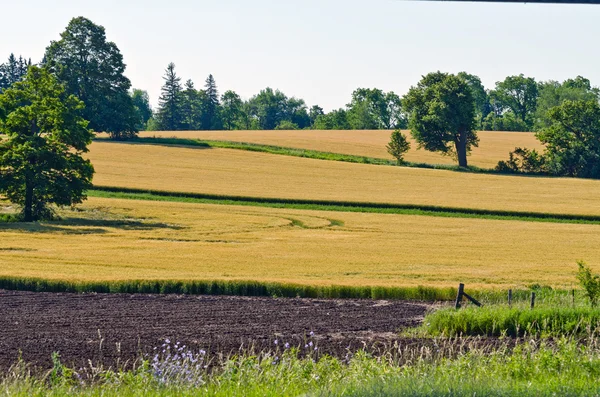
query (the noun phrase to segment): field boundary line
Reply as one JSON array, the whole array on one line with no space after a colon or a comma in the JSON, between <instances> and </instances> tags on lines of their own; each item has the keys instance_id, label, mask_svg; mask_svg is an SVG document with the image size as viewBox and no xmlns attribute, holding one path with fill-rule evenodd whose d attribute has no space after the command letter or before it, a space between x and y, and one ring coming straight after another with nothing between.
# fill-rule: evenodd
<instances>
[{"instance_id":1,"label":"field boundary line","mask_svg":"<svg viewBox=\"0 0 600 397\"><path fill-rule=\"evenodd\" d=\"M266 207L345 212L360 212L392 214L482 219L563 223L600 224L600 216L590 215L530 212L479 209L425 205L346 201L316 200L224 195L142 189L96 185L87 193L93 197L118 198L157 201L193 202L210 204L260 206Z\"/></svg>"}]
</instances>

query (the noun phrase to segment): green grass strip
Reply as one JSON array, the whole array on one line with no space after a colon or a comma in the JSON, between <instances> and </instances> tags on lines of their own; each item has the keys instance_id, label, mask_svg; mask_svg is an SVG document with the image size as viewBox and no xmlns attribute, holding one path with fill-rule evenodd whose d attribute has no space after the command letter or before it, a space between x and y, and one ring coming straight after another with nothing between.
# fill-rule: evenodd
<instances>
[{"instance_id":1,"label":"green grass strip","mask_svg":"<svg viewBox=\"0 0 600 397\"><path fill-rule=\"evenodd\" d=\"M184 138L145 137L118 143L159 145L164 146L189 147L215 148L241 150L313 159L354 163L375 165L398 166L414 168L435 169L464 172L481 173L488 173L499 174L496 170L476 167L475 166L463 167L456 165L434 164L410 162L404 162L400 164L395 160L329 152L252 143L215 140L204 140ZM114 142L106 138L96 138L97 141Z\"/></svg>"},{"instance_id":2,"label":"green grass strip","mask_svg":"<svg viewBox=\"0 0 600 397\"><path fill-rule=\"evenodd\" d=\"M537 336L555 336L588 334L597 330L600 325L600 309L588 307L547 306L533 309L523 306L511 308L505 305L490 305L482 308L448 309L439 310L428 314L424 323L429 334L436 336L442 335L447 336L509 336L513 337L526 335Z\"/></svg>"},{"instance_id":3,"label":"green grass strip","mask_svg":"<svg viewBox=\"0 0 600 397\"><path fill-rule=\"evenodd\" d=\"M88 196L93 197L131 199L138 200L182 202L227 205L238 205L309 210L395 214L463 218L561 223L590 224L600 224L600 216L544 213L511 211L478 209L422 205L360 202L344 201L310 200L240 196L230 196L209 194L139 189L105 186L95 186L93 190L88 191Z\"/></svg>"},{"instance_id":4,"label":"green grass strip","mask_svg":"<svg viewBox=\"0 0 600 397\"><path fill-rule=\"evenodd\" d=\"M388 299L430 301L445 301L455 299L457 288L441 288L417 286L411 287L340 286L342 285L316 286L286 283L252 281L206 280L139 280L117 281L100 281L94 282L53 280L38 278L0 276L0 289L40 292L101 293L124 293L212 295L249 296L300 298L357 299Z\"/></svg>"}]
</instances>

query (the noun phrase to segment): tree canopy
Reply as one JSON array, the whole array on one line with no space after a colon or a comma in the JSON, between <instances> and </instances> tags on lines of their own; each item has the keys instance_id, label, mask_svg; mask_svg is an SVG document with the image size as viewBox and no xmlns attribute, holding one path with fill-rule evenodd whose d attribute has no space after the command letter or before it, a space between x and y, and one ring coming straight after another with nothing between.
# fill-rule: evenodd
<instances>
[{"instance_id":1,"label":"tree canopy","mask_svg":"<svg viewBox=\"0 0 600 397\"><path fill-rule=\"evenodd\" d=\"M6 134L6 138L0 141L0 191L12 202L22 206L22 220L33 221L51 217L50 204L65 206L81 202L86 198L85 191L90 188L94 170L90 162L82 157L94 134L87 128L88 123L81 115L84 106L83 102L66 92L64 87L46 70L33 66L29 70L23 81L17 82L0 94L0 132Z\"/></svg>"},{"instance_id":2,"label":"tree canopy","mask_svg":"<svg viewBox=\"0 0 600 397\"><path fill-rule=\"evenodd\" d=\"M423 77L416 87L412 87L403 99L404 107L409 116L409 127L414 138L421 148L428 150L456 156L460 166L467 167L467 156L473 146L478 146L478 138L475 129L475 104L471 88L465 80L454 75L440 72L434 72Z\"/></svg>"},{"instance_id":3,"label":"tree canopy","mask_svg":"<svg viewBox=\"0 0 600 397\"><path fill-rule=\"evenodd\" d=\"M123 57L115 43L107 41L104 28L83 17L72 19L58 41L53 41L46 50L44 64L59 80L65 84L67 92L76 96L85 103L84 118L90 122L88 127L98 132L108 132L113 139L126 139L136 136L138 119L129 91L131 84L128 78L124 76L125 66Z\"/></svg>"}]
</instances>

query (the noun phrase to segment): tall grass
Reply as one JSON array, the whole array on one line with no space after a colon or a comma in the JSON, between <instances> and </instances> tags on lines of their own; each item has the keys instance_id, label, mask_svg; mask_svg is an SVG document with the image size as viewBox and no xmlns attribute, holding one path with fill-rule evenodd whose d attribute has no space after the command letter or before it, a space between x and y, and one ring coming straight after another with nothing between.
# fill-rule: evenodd
<instances>
[{"instance_id":1,"label":"tall grass","mask_svg":"<svg viewBox=\"0 0 600 397\"><path fill-rule=\"evenodd\" d=\"M376 287L366 286L362 287L333 285L329 286L319 286L253 281L205 280L151 280L107 281L87 282L0 276L0 289L40 292L107 293L183 294L198 295L264 296L269 297L305 298L388 299L430 301L441 301L453 299L457 292L456 288L441 288L417 286L413 287Z\"/></svg>"},{"instance_id":2,"label":"tall grass","mask_svg":"<svg viewBox=\"0 0 600 397\"><path fill-rule=\"evenodd\" d=\"M588 335L595 332L600 326L600 310L588 307L569 307L561 306L555 307L549 306L530 309L521 306L510 308L505 306L492 305L481 308L444 309L433 312L427 315L424 324L425 329L432 335L457 336L461 335L476 336L509 336L514 337L527 335L542 336L581 335Z\"/></svg>"},{"instance_id":3,"label":"tall grass","mask_svg":"<svg viewBox=\"0 0 600 397\"><path fill-rule=\"evenodd\" d=\"M156 372L156 366L147 361L132 371L105 370L101 368L69 369L56 360L54 367L46 377L33 376L21 362L0 379L0 389L3 394L17 396L43 395L58 396L66 395L81 396L268 396L273 395L298 396L303 395L326 396L475 396L515 396L598 395L600 387L597 381L600 370L600 348L593 342L582 345L573 340L562 338L552 343L536 342L518 344L515 348L503 345L492 350L480 348L468 341L456 340L462 347L444 344L434 349L417 347L407 352L409 360L393 351L376 358L362 352L339 359L328 357L301 357L292 349L285 352L266 352L259 354L217 359L212 369L192 371L190 377L164 379L164 371Z\"/></svg>"}]
</instances>

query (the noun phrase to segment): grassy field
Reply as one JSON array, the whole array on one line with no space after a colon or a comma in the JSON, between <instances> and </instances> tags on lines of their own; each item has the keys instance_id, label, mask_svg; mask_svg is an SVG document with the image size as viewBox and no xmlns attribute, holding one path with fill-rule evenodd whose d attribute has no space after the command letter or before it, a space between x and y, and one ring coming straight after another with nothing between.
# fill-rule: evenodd
<instances>
[{"instance_id":1,"label":"grassy field","mask_svg":"<svg viewBox=\"0 0 600 397\"><path fill-rule=\"evenodd\" d=\"M141 132L139 137L166 137L193 138L207 140L222 140L240 142L246 142L347 154L390 159L393 158L387 153L386 146L390 139L391 132L379 130L369 131L358 130L344 131L329 130L319 131L308 130L288 131L264 131L177 131ZM499 160L506 160L510 151L517 147L523 147L541 149L541 145L532 133L510 132L479 132L480 142L479 148L474 149L469 160L470 164L484 168L494 168ZM446 156L422 150L417 150L417 144L411 139L412 149L406 156L406 160L411 162L437 164L456 164L454 160ZM410 137L409 131L404 132Z\"/></svg>"},{"instance_id":2,"label":"grassy field","mask_svg":"<svg viewBox=\"0 0 600 397\"><path fill-rule=\"evenodd\" d=\"M475 289L521 287L536 283L565 288L575 285L576 260L585 258L591 265L600 263L600 225L589 225L340 212L336 212L97 198L91 198L77 211L63 212L64 221L27 225L18 223L4 224L0 231L0 276L34 277L76 281L108 281L137 279L158 280L253 280L312 285L387 286L416 286L451 287L463 282Z\"/></svg>"},{"instance_id":3,"label":"grassy field","mask_svg":"<svg viewBox=\"0 0 600 397\"><path fill-rule=\"evenodd\" d=\"M565 178L547 178L463 173L450 171L380 166L317 160L225 149L184 148L93 142L89 156L97 171L93 181L97 185L184 192L260 197L431 205L451 207L570 214L600 215L600 181Z\"/></svg>"}]
</instances>

